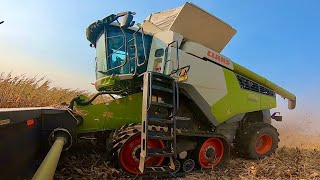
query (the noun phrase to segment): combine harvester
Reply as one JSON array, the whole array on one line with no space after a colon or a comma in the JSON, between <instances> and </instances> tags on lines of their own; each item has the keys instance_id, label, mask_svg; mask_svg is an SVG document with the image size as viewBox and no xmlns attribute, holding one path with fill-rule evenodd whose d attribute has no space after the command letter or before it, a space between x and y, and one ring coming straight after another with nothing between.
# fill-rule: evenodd
<instances>
[{"instance_id":1,"label":"combine harvester","mask_svg":"<svg viewBox=\"0 0 320 180\"><path fill-rule=\"evenodd\" d=\"M189 2L181 7L152 14L134 29L133 12L113 14L90 25L87 29L87 38L96 50L96 79L95 86L99 93L91 99L81 96L74 98L67 109L41 108L0 109L0 169L2 177L24 176L29 175L36 179L52 179L62 150L68 150L80 138L94 135L98 142L104 142L106 149L115 165L130 175L166 177L173 175L182 175L199 170L211 169L220 166L229 159L230 144L234 144L234 148L241 156L251 159L260 159L272 154L278 146L279 139L277 130L271 124L271 120L281 121L282 117L270 113L270 109L276 108L276 93L288 100L288 109L295 109L296 97L291 93L220 54L236 32L233 28L216 17ZM97 96L108 94L115 99L109 103L93 104ZM117 21L121 16L122 22Z\"/></svg>"}]
</instances>

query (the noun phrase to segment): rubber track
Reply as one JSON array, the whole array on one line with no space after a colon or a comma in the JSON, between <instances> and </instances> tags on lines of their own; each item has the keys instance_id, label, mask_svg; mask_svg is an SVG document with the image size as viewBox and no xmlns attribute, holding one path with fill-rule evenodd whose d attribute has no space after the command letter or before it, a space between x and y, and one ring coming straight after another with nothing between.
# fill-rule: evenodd
<instances>
[{"instance_id":1,"label":"rubber track","mask_svg":"<svg viewBox=\"0 0 320 180\"><path fill-rule=\"evenodd\" d=\"M113 138L112 145L111 143L112 147L111 153L114 154L112 155L118 157L118 155L120 152L120 150L124 143L130 138L136 134L140 132L141 126L142 125L137 125L133 124L128 126L124 128L122 128L122 127L114 133Z\"/></svg>"},{"instance_id":2,"label":"rubber track","mask_svg":"<svg viewBox=\"0 0 320 180\"><path fill-rule=\"evenodd\" d=\"M125 142L133 136L141 132L141 124L129 124L123 126L117 130L115 132L113 135L113 139L111 144L112 146L111 154L112 156L112 161L113 161L117 168L121 168L118 160L119 158L120 151ZM181 177L187 175L191 173L198 173L209 172L212 170L199 170L195 169L195 170L188 173L184 172L180 172L175 174L168 172L169 173L164 173L164 172L145 175L133 175L126 172L125 170L121 169L124 173L131 177L139 177L145 179L163 178L168 178ZM151 129L155 131L166 132L168 129L166 127L156 126L151 126L147 129L151 130Z\"/></svg>"}]
</instances>

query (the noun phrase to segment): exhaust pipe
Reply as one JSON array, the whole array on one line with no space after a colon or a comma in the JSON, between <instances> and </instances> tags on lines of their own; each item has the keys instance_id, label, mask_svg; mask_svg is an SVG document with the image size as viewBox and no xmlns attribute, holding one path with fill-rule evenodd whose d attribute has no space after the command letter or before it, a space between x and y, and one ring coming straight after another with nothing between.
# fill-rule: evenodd
<instances>
[{"instance_id":1,"label":"exhaust pipe","mask_svg":"<svg viewBox=\"0 0 320 180\"><path fill-rule=\"evenodd\" d=\"M186 160L184 161L182 166L182 170L187 173L191 172L194 168L195 166L195 161L191 159Z\"/></svg>"},{"instance_id":2,"label":"exhaust pipe","mask_svg":"<svg viewBox=\"0 0 320 180\"><path fill-rule=\"evenodd\" d=\"M57 165L60 158L61 152L70 148L72 144L72 139L71 135L66 129L58 128L51 133L51 134L49 138L49 142L53 141L52 145L49 151L34 175L32 179L33 180L52 180L54 176Z\"/></svg>"}]
</instances>

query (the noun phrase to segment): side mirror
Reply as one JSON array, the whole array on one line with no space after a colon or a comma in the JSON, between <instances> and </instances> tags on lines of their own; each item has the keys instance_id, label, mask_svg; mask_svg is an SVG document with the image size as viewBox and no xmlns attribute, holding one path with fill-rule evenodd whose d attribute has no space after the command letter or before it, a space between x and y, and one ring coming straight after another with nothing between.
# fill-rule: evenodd
<instances>
[{"instance_id":1,"label":"side mirror","mask_svg":"<svg viewBox=\"0 0 320 180\"><path fill-rule=\"evenodd\" d=\"M134 21L131 20L133 20L133 16L135 13L129 11L127 12L126 13L122 19L122 21L120 25L120 27L125 29L134 25Z\"/></svg>"}]
</instances>

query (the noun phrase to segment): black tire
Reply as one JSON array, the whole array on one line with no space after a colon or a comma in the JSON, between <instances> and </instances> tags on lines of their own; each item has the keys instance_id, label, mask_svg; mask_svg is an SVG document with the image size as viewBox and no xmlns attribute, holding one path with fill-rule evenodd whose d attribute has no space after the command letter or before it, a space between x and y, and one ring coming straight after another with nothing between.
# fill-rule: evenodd
<instances>
[{"instance_id":1,"label":"black tire","mask_svg":"<svg viewBox=\"0 0 320 180\"><path fill-rule=\"evenodd\" d=\"M249 126L243 128L237 132L235 140L235 149L240 156L249 159L261 159L273 154L278 147L279 139L279 133L278 133L276 128L269 124L265 123L254 123L254 124L247 125Z\"/></svg>"}]
</instances>

